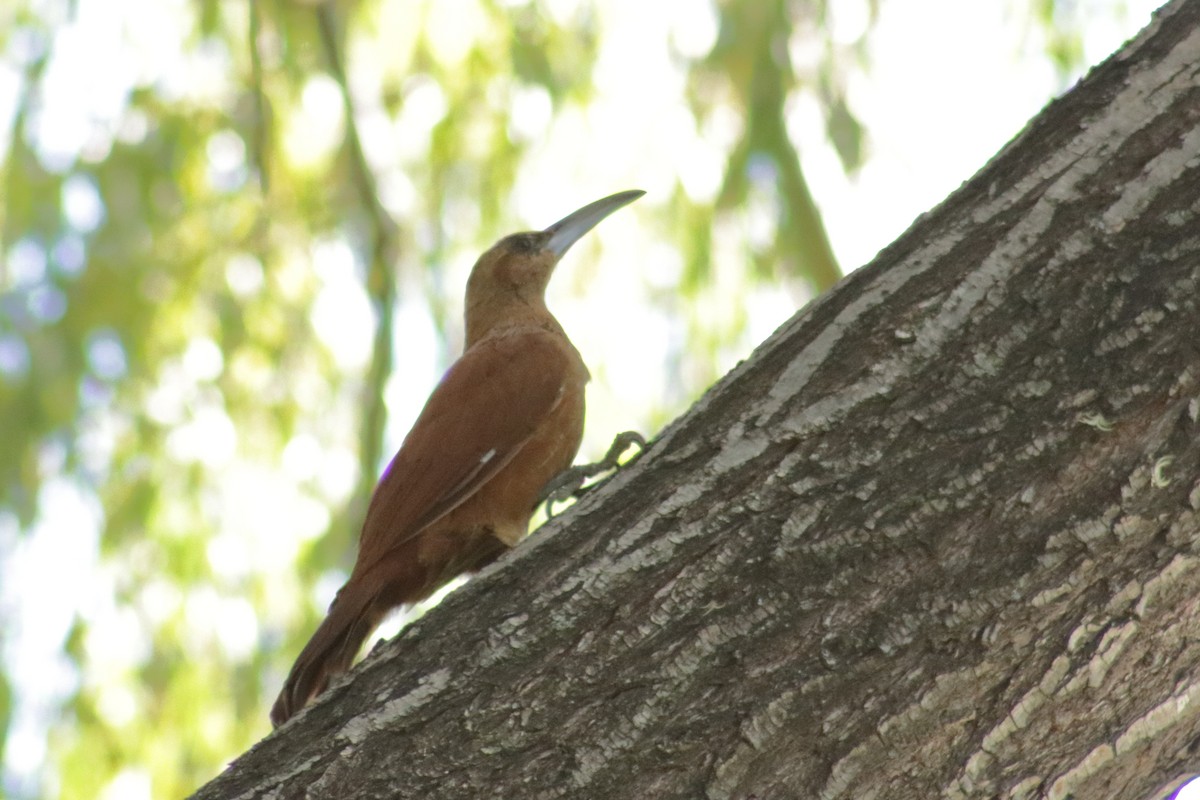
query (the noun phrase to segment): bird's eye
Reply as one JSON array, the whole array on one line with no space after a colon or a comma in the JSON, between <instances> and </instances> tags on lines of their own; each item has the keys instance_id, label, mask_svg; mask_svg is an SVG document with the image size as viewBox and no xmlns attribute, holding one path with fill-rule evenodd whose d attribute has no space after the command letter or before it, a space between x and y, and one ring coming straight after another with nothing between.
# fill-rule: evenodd
<instances>
[{"instance_id":1,"label":"bird's eye","mask_svg":"<svg viewBox=\"0 0 1200 800\"><path fill-rule=\"evenodd\" d=\"M540 236L536 233L517 233L506 237L503 241L507 248L512 251L522 253L532 253L539 249L540 245Z\"/></svg>"}]
</instances>

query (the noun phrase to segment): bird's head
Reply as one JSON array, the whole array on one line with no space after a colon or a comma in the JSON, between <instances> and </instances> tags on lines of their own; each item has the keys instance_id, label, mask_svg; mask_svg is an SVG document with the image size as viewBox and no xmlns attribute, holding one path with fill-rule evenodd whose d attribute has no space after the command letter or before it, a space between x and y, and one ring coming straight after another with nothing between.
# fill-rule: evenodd
<instances>
[{"instance_id":1,"label":"bird's head","mask_svg":"<svg viewBox=\"0 0 1200 800\"><path fill-rule=\"evenodd\" d=\"M569 248L608 215L643 195L642 190L629 190L600 199L579 209L542 231L515 233L501 239L478 259L468 281L466 297L468 340L473 340L472 329L491 328L493 315L507 312L515 305L544 309L544 294L554 267Z\"/></svg>"}]
</instances>

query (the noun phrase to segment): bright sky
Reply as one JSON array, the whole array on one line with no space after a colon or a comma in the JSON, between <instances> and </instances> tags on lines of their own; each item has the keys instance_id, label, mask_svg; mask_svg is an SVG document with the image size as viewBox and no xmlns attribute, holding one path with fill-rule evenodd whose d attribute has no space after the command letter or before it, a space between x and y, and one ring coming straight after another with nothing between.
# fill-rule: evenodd
<instances>
[{"instance_id":1,"label":"bright sky","mask_svg":"<svg viewBox=\"0 0 1200 800\"><path fill-rule=\"evenodd\" d=\"M515 217L530 227L543 227L584 203L621 189L644 188L649 195L602 223L577 261L624 266L590 271L586 300L569 292L571 277L552 285L550 301L590 364L602 365L590 390L588 447L601 451L613 432L636 426L631 409L651 406L667 393L661 367L671 326L651 312L642 326L613 326L612 311L628 304L630 268L640 270L652 285L671 287L682 267L678 256L637 220L680 179L696 200L714 195L728 130L696 131L684 98L684 75L668 58L667 40L688 55L706 53L717 30L713 9L692 1L609 0L599 7L608 37L596 71L597 97L586 113L567 111L544 133L550 100L537 90L518 97L526 137L539 130L539 143L518 179ZM1009 1L883 0L868 72L854 75L849 99L870 133L868 161L856 178L847 179L825 137L815 98L798 96L788 120L838 257L847 270L863 264L975 172L1062 88L1035 34L1021 27ZM60 649L74 615L83 614L92 624L87 648L98 668L87 680L103 684L149 644L135 619L113 601L114 576L99 564L98 539L102 513L89 491L65 479L47 483L33 535L19 538L11 518L0 515L0 553L10 554L0 573L0 613L15 623L2 651L18 697L4 765L7 780L27 786L46 758L46 730L58 703L81 679ZM77 22L58 33L37 134L46 161L68 163L88 147L88 120L121 118L127 88L153 74L171 95L221 93L225 65L219 53L185 54L175 14L185 0L77 0ZM300 434L283 455L284 476L259 473L233 460L237 433L219 408L180 423L169 445L176 457L229 468L228 502L247 514L212 542L208 557L217 575L262 568L265 553L294 550L301 538L319 535L326 523L325 511L288 488L314 463L315 441ZM344 280L352 254L345 242L332 241L311 256L323 288L313 314L314 328L343 365L364 364L369 354L368 305L360 287ZM429 312L417 304L400 305L397 334L408 341L404 374L388 382L389 441L398 443L442 368ZM413 205L412 188L388 169L407 148L421 147L395 131L425 131L443 103L438 87L430 84L406 104L401 126L364 112L363 143L383 174L384 203L398 215ZM234 657L257 643L257 610L212 591L183 597L165 582L152 606L186 605L187 619ZM304 93L299 115L287 122L286 157L301 163L335 147L341 134L340 101L331 81L316 78ZM1147 23L1155 0L1128 0L1123 15L1101 0L1082 0L1098 21L1086 32L1086 63L1096 64ZM740 349L727 355L727 368L796 311L794 299L783 290L757 293L751 327ZM444 0L430 18L435 46L452 58L470 33L470 0ZM213 342L198 339L179 362L180 387L220 372L222 355ZM104 212L93 187L85 181L67 190L67 212L83 231L100 223ZM239 139L213 141L209 154L216 180L236 180L246 155ZM837 2L832 28L839 39L853 41L866 23L866 0ZM355 460L349 452L322 454L330 496L345 495ZM131 767L103 795L133 800L151 797L148 774ZM116 679L101 700L101 712L117 720L134 712L135 704ZM0 131L8 131L15 94L15 72L0 65ZM251 291L263 277L256 263L230 263L227 273L231 289ZM250 511L265 494L277 498L272 507L295 509L294 519L261 526ZM147 413L174 419L184 401L167 386ZM465 250L454 259L446 285L461 286L475 254ZM326 604L340 578L331 575L312 600ZM550 0L545 7L554 15L567 14L577 0ZM121 361L122 353L99 341L97 358ZM262 540L262 530L286 530L287 540ZM593 161L577 158L581 143L600 155ZM64 547L80 554L63 571ZM30 254L29 269L38 270L38 254Z\"/></svg>"}]
</instances>

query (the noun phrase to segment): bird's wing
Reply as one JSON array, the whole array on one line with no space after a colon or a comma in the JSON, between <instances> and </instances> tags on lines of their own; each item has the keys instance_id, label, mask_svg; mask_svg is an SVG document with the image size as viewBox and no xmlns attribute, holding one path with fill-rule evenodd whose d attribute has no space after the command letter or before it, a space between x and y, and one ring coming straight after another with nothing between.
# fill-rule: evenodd
<instances>
[{"instance_id":1,"label":"bird's wing","mask_svg":"<svg viewBox=\"0 0 1200 800\"><path fill-rule=\"evenodd\" d=\"M571 346L548 332L540 329L508 333L484 340L469 348L441 379L380 481L372 497L362 532L357 568L368 568L391 550L458 506L508 463L562 399L572 368Z\"/></svg>"}]
</instances>

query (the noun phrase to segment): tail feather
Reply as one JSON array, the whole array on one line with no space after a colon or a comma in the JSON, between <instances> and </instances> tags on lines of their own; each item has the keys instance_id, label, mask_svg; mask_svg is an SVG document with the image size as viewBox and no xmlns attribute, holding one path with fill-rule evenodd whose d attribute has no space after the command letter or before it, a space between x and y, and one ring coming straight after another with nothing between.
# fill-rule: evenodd
<instances>
[{"instance_id":1,"label":"tail feather","mask_svg":"<svg viewBox=\"0 0 1200 800\"><path fill-rule=\"evenodd\" d=\"M385 615L388 608L380 608L374 593L352 581L343 586L335 598L326 617L300 653L271 711L271 721L275 727L280 726L326 688L333 677L348 670L363 643Z\"/></svg>"},{"instance_id":2,"label":"tail feather","mask_svg":"<svg viewBox=\"0 0 1200 800\"><path fill-rule=\"evenodd\" d=\"M500 539L481 533L473 538L459 534L413 539L387 553L387 558L361 570L357 566L350 579L337 594L326 617L299 655L271 711L271 721L277 727L299 711L326 688L333 677L348 670L365 640L392 608L422 600L447 581L465 571L475 571L488 564L507 548Z\"/></svg>"}]
</instances>

